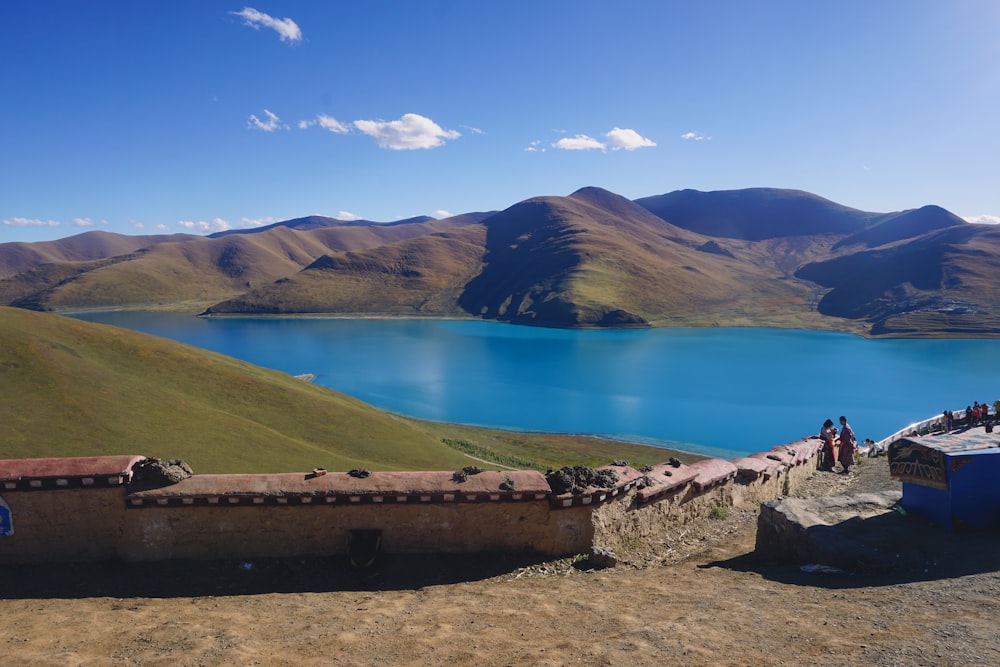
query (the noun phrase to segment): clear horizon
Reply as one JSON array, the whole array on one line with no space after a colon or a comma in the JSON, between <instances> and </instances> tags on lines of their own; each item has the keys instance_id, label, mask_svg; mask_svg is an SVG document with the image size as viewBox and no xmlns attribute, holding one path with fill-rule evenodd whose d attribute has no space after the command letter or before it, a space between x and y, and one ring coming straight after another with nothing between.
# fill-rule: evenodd
<instances>
[{"instance_id":1,"label":"clear horizon","mask_svg":"<svg viewBox=\"0 0 1000 667\"><path fill-rule=\"evenodd\" d=\"M1000 4L986 0L890 0L825 3L773 0L757 3L564 0L450 3L175 2L168 4L13 0L0 24L0 90L6 102L0 140L0 242L53 240L96 229L126 234L203 233L257 226L309 215L388 222L425 214L436 217L503 208L537 195L567 195L584 186L598 186L632 199L688 188L706 191L764 187L799 189L863 211L892 212L935 203L972 222L1000 222L1000 191L994 186L1000 131L995 119L1000 103Z\"/></svg>"}]
</instances>

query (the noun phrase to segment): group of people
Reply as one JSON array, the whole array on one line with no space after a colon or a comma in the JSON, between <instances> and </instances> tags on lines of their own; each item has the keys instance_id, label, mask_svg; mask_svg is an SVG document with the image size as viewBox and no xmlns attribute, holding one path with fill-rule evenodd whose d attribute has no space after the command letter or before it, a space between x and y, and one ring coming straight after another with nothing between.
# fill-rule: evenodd
<instances>
[{"instance_id":1,"label":"group of people","mask_svg":"<svg viewBox=\"0 0 1000 667\"><path fill-rule=\"evenodd\" d=\"M823 443L820 466L821 470L832 472L839 461L842 468L841 473L847 474L851 466L855 464L858 447L855 435L845 416L840 416L839 420L840 424L839 430L830 418L824 422L820 432L820 437Z\"/></svg>"},{"instance_id":2,"label":"group of people","mask_svg":"<svg viewBox=\"0 0 1000 667\"><path fill-rule=\"evenodd\" d=\"M948 433L959 426L970 428L981 425L986 427L988 432L992 430L992 424L989 404L985 402L981 403L977 401L972 405L967 407L964 412L963 420L956 420L953 412L949 410L942 412L941 427ZM1000 399L993 403L993 419L1000 419Z\"/></svg>"},{"instance_id":3,"label":"group of people","mask_svg":"<svg viewBox=\"0 0 1000 667\"><path fill-rule=\"evenodd\" d=\"M990 422L989 415L990 417L989 406L985 401L981 404L976 402L971 406L967 406L966 411L967 422L968 426L984 425ZM994 402L994 415L1000 415L1000 399Z\"/></svg>"}]
</instances>

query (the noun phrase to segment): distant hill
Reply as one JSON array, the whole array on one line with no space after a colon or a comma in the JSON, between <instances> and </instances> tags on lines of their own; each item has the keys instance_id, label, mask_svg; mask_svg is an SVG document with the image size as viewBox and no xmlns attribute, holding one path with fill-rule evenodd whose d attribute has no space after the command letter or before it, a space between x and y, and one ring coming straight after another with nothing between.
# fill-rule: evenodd
<instances>
[{"instance_id":1,"label":"distant hill","mask_svg":"<svg viewBox=\"0 0 1000 667\"><path fill-rule=\"evenodd\" d=\"M209 235L210 239L239 234L256 234L280 227L302 231L334 227L338 228L349 227L367 227L392 228L410 225L421 225L425 231L439 231L453 227L480 221L493 213L486 212L473 212L443 219L439 219L428 216L419 216L387 223L382 223L366 220L343 220L322 216L310 216L283 221L264 226L250 228L227 230Z\"/></svg>"},{"instance_id":2,"label":"distant hill","mask_svg":"<svg viewBox=\"0 0 1000 667\"><path fill-rule=\"evenodd\" d=\"M139 237L127 242L112 235L70 237L57 245L0 243L0 263L9 273L0 279L0 303L40 310L119 307L180 309L212 315L317 313L477 317L524 324L567 327L698 326L771 326L836 329L875 335L981 335L999 332L1000 306L995 302L997 249L990 226L970 224L937 205L887 213L860 211L803 191L768 188L707 192L683 190L631 201L609 191L588 186L568 196L537 196L496 212L469 213L441 220L421 217L386 224L309 216L250 230L236 230L205 237Z\"/></svg>"},{"instance_id":3,"label":"distant hill","mask_svg":"<svg viewBox=\"0 0 1000 667\"><path fill-rule=\"evenodd\" d=\"M801 191L770 188L750 188L738 190L703 192L695 190L681 190L662 195L637 199L636 203L677 226L709 236L749 240L753 241L790 236L809 236L825 234L850 234L862 231L880 215L846 207L812 194Z\"/></svg>"},{"instance_id":4,"label":"distant hill","mask_svg":"<svg viewBox=\"0 0 1000 667\"><path fill-rule=\"evenodd\" d=\"M513 438L502 432L411 420L387 413L355 399L293 377L179 343L114 327L90 323L52 314L0 306L0 419L3 423L0 458L18 458L131 454L187 460L198 473L308 471L320 466L341 471L362 468L377 470L457 470L470 464L491 467L443 444L443 438L459 439L515 460L528 460L557 468L566 465L599 465L620 457L643 463L656 463L673 454L659 448L578 437L520 433Z\"/></svg>"},{"instance_id":5,"label":"distant hill","mask_svg":"<svg viewBox=\"0 0 1000 667\"><path fill-rule=\"evenodd\" d=\"M1000 228L993 226L963 224L936 229L912 239L868 249L805 265L797 273L798 277L814 282L829 290L818 303L819 313L829 316L871 322L873 334L916 335L940 334L961 335L982 335L1000 332Z\"/></svg>"},{"instance_id":6,"label":"distant hill","mask_svg":"<svg viewBox=\"0 0 1000 667\"><path fill-rule=\"evenodd\" d=\"M320 224L325 219L309 218L241 233L226 233L205 237L191 235L123 237L116 235L90 236L96 232L63 240L59 247L41 244L0 244L0 266L27 266L0 280L0 303L42 310L56 310L177 306L196 311L212 303L242 293L260 283L267 283L294 274L328 252L369 248L466 224L478 217L473 214L443 220L427 219L396 224L354 223ZM43 245L42 250L26 253L22 246Z\"/></svg>"},{"instance_id":7,"label":"distant hill","mask_svg":"<svg viewBox=\"0 0 1000 667\"><path fill-rule=\"evenodd\" d=\"M83 262L108 258L134 252L164 242L174 242L195 239L200 237L184 234L135 236L118 234L101 231L92 231L57 240L31 243L16 242L8 243L0 243L0 278L13 276L43 264L62 262Z\"/></svg>"}]
</instances>

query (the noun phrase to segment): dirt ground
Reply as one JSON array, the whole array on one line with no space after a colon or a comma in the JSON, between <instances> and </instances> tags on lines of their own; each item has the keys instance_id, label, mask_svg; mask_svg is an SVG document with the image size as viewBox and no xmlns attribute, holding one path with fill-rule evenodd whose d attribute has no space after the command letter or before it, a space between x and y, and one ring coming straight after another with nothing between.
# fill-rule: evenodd
<instances>
[{"instance_id":1,"label":"dirt ground","mask_svg":"<svg viewBox=\"0 0 1000 667\"><path fill-rule=\"evenodd\" d=\"M806 573L799 563L762 562L753 556L757 510L748 508L678 528L667 528L656 544L640 545L616 567L592 571L580 560L529 562L507 557L383 556L374 569L358 573L337 559L5 568L0 573L0 663L7 665L574 665L1000 665L1000 534L946 534L914 516L889 511L881 520L907 526L911 538L884 545L898 551L899 566L890 572ZM818 472L801 494L828 495L894 487L882 458L867 461L848 476Z\"/></svg>"}]
</instances>

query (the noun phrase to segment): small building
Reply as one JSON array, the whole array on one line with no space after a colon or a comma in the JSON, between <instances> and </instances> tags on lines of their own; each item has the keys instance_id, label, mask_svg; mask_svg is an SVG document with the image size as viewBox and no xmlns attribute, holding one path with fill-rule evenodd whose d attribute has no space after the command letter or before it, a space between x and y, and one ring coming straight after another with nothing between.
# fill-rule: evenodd
<instances>
[{"instance_id":1,"label":"small building","mask_svg":"<svg viewBox=\"0 0 1000 667\"><path fill-rule=\"evenodd\" d=\"M1000 528L1000 433L987 432L984 428L973 428L966 431L933 435L903 437L891 443L888 448L890 475L902 483L902 506L907 510L921 515L949 530L969 528L984 529Z\"/></svg>"}]
</instances>

